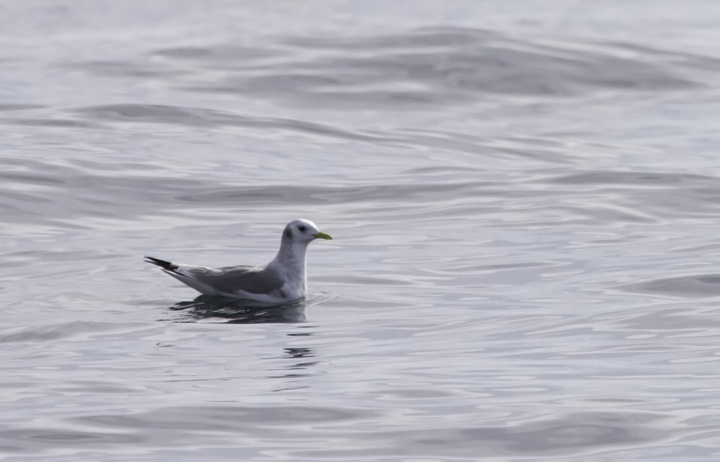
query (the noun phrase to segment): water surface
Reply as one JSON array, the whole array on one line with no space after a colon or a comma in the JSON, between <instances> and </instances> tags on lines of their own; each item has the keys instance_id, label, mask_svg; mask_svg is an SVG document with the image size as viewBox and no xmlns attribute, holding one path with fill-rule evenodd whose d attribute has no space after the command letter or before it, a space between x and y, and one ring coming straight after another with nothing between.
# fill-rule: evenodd
<instances>
[{"instance_id":1,"label":"water surface","mask_svg":"<svg viewBox=\"0 0 720 462\"><path fill-rule=\"evenodd\" d=\"M1 386L0 451L4 460L103 461L289 460L296 461L709 461L720 453L717 397L720 383L717 301L720 295L718 120L720 11L713 2L604 2L419 2L127 2L41 0L0 5L0 211ZM275 255L284 223L300 217L313 220L336 240L312 244L308 256L310 294L305 302L269 310L201 296L142 262L142 255L211 266L266 263Z\"/></svg>"}]
</instances>

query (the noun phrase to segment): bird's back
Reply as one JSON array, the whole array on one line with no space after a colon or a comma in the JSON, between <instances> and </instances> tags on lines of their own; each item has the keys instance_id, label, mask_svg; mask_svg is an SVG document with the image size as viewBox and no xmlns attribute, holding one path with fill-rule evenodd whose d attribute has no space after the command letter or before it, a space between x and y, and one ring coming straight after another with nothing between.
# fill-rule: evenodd
<instances>
[{"instance_id":1,"label":"bird's back","mask_svg":"<svg viewBox=\"0 0 720 462\"><path fill-rule=\"evenodd\" d=\"M197 281L214 289L219 292L236 295L238 291L254 294L266 294L282 288L284 282L272 268L257 267L241 265L242 266L232 266L213 269L201 267L192 267L182 272Z\"/></svg>"}]
</instances>

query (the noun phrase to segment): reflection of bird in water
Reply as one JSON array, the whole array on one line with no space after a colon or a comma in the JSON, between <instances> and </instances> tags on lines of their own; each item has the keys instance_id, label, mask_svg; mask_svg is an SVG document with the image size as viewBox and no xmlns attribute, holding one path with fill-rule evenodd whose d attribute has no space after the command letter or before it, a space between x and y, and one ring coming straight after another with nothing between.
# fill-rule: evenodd
<instances>
[{"instance_id":1,"label":"reflection of bird in water","mask_svg":"<svg viewBox=\"0 0 720 462\"><path fill-rule=\"evenodd\" d=\"M314 357L313 350L309 348L299 347L293 348L284 348L285 354L286 357L295 359L304 358L310 358Z\"/></svg>"},{"instance_id":2,"label":"reflection of bird in water","mask_svg":"<svg viewBox=\"0 0 720 462\"><path fill-rule=\"evenodd\" d=\"M202 295L191 301L180 302L169 308L172 310L185 312L187 316L187 321L215 318L223 319L230 323L297 323L306 321L304 310L305 306L304 300L291 303L269 306L262 306L243 300L212 296Z\"/></svg>"},{"instance_id":3,"label":"reflection of bird in water","mask_svg":"<svg viewBox=\"0 0 720 462\"><path fill-rule=\"evenodd\" d=\"M301 347L296 347L292 348L284 348L285 358L290 359L305 359L314 358L315 354L313 350L309 348ZM305 369L311 366L318 364L318 361L305 361L296 363L288 367L290 369L297 370L301 369Z\"/></svg>"}]
</instances>

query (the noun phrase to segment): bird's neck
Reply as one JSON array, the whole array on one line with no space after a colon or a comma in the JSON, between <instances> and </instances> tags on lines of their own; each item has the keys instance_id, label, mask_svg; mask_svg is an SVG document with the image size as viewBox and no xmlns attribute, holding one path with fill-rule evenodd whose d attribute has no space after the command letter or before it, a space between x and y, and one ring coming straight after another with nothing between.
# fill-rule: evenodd
<instances>
[{"instance_id":1,"label":"bird's neck","mask_svg":"<svg viewBox=\"0 0 720 462\"><path fill-rule=\"evenodd\" d=\"M283 238L280 249L272 264L278 268L285 268L289 272L283 276L290 278L294 275L299 276L303 285L306 286L306 252L308 243L303 243L293 242Z\"/></svg>"}]
</instances>

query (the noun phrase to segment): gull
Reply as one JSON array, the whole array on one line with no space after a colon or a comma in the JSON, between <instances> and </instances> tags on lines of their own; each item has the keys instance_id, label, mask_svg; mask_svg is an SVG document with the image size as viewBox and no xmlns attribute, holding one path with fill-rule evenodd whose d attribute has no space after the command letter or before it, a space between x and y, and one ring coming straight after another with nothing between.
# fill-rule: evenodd
<instances>
[{"instance_id":1,"label":"gull","mask_svg":"<svg viewBox=\"0 0 720 462\"><path fill-rule=\"evenodd\" d=\"M178 264L151 257L145 257L147 262L158 266L166 273L205 295L222 296L275 304L297 300L305 297L307 289L306 266L305 257L308 244L316 239L332 240L331 236L318 230L315 224L308 220L298 219L287 224L282 234L281 245L276 257L267 266L235 266L216 268Z\"/></svg>"}]
</instances>

